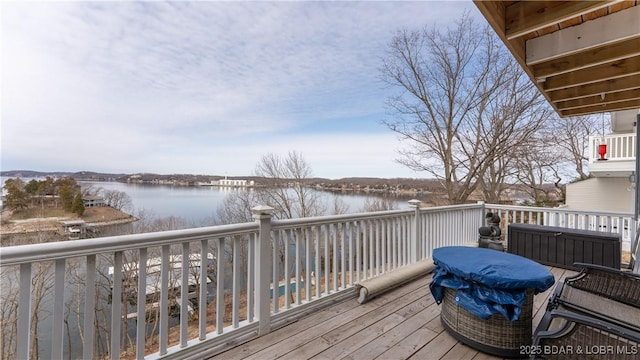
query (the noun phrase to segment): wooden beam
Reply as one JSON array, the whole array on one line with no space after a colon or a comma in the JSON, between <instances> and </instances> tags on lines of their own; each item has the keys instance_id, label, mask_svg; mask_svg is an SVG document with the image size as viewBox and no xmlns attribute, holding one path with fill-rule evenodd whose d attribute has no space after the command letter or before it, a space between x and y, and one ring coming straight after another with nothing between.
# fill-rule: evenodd
<instances>
[{"instance_id":1,"label":"wooden beam","mask_svg":"<svg viewBox=\"0 0 640 360\"><path fill-rule=\"evenodd\" d=\"M515 39L511 41L508 41L504 33L505 25L505 5L503 1L488 1L474 0L473 2L502 41L520 64L523 69L531 74L528 70L525 63L525 39Z\"/></svg>"},{"instance_id":2,"label":"wooden beam","mask_svg":"<svg viewBox=\"0 0 640 360\"><path fill-rule=\"evenodd\" d=\"M626 77L590 84L579 87L575 87L547 92L549 100L555 103L561 101L597 95L599 96L602 93L606 93L630 90L638 88L640 84L640 74Z\"/></svg>"},{"instance_id":3,"label":"wooden beam","mask_svg":"<svg viewBox=\"0 0 640 360\"><path fill-rule=\"evenodd\" d=\"M599 9L610 5L615 2L607 1L520 1L511 5L506 8L506 12L505 31L507 39L511 40L531 32L539 30L546 27Z\"/></svg>"},{"instance_id":4,"label":"wooden beam","mask_svg":"<svg viewBox=\"0 0 640 360\"><path fill-rule=\"evenodd\" d=\"M606 46L588 50L579 54L575 54L533 65L531 68L536 78L541 79L560 74L606 63L607 62L615 61L629 57L640 55L640 33L638 37Z\"/></svg>"},{"instance_id":5,"label":"wooden beam","mask_svg":"<svg viewBox=\"0 0 640 360\"><path fill-rule=\"evenodd\" d=\"M571 27L554 32L550 34L530 39L526 43L526 62L528 66L598 47L636 37L640 34L640 6L635 6L630 8Z\"/></svg>"},{"instance_id":6,"label":"wooden beam","mask_svg":"<svg viewBox=\"0 0 640 360\"><path fill-rule=\"evenodd\" d=\"M555 105L558 110L564 110L607 104L621 102L629 100L633 100L640 99L640 88L618 92L606 93L603 101L600 95L594 95L582 98L557 102Z\"/></svg>"},{"instance_id":7,"label":"wooden beam","mask_svg":"<svg viewBox=\"0 0 640 360\"><path fill-rule=\"evenodd\" d=\"M596 105L589 107L579 108L566 110L562 111L558 111L561 117L591 114L605 112L609 112L630 109L635 109L640 108L640 99L636 99L623 102L606 104L605 106L600 105Z\"/></svg>"},{"instance_id":8,"label":"wooden beam","mask_svg":"<svg viewBox=\"0 0 640 360\"><path fill-rule=\"evenodd\" d=\"M543 85L545 91L550 91L594 83L633 75L640 74L640 55L626 59L624 59L584 69L558 75L547 78Z\"/></svg>"}]
</instances>

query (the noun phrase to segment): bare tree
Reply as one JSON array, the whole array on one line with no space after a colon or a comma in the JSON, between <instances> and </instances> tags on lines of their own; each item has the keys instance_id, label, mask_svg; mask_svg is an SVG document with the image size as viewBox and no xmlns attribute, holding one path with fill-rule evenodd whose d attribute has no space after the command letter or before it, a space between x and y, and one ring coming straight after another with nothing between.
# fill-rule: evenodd
<instances>
[{"instance_id":1,"label":"bare tree","mask_svg":"<svg viewBox=\"0 0 640 360\"><path fill-rule=\"evenodd\" d=\"M544 136L538 136L536 141L532 141L529 147L525 149L516 149L514 154L516 159L516 165L517 171L515 174L516 182L524 186L529 196L533 201L535 206L544 206L551 205L553 198L551 194L560 190L559 184L562 179L559 174L562 164L558 159L559 155L554 152L554 148L549 143L553 140Z\"/></svg>"},{"instance_id":2,"label":"bare tree","mask_svg":"<svg viewBox=\"0 0 640 360\"><path fill-rule=\"evenodd\" d=\"M361 210L364 212L373 212L378 211L393 210L397 209L395 202L392 198L384 197L386 198L371 197L367 197L363 206Z\"/></svg>"},{"instance_id":3,"label":"bare tree","mask_svg":"<svg viewBox=\"0 0 640 360\"><path fill-rule=\"evenodd\" d=\"M556 147L559 156L558 161L565 161L572 170L568 175L574 180L584 180L589 178L587 167L589 157L588 150L589 148L588 137L605 131L603 115L587 115L583 116L570 117L553 122L552 127L549 129L548 136L554 139L553 146ZM610 123L607 119L606 123Z\"/></svg>"},{"instance_id":4,"label":"bare tree","mask_svg":"<svg viewBox=\"0 0 640 360\"><path fill-rule=\"evenodd\" d=\"M342 200L339 196L335 195L334 195L330 204L331 208L331 214L336 215L344 214L348 212L349 210L349 205Z\"/></svg>"},{"instance_id":5,"label":"bare tree","mask_svg":"<svg viewBox=\"0 0 640 360\"><path fill-rule=\"evenodd\" d=\"M16 357L17 316L19 287L15 285L19 283L17 267L4 266L0 268L0 283L2 286L2 291L0 291L0 357L4 359L12 359Z\"/></svg>"},{"instance_id":6,"label":"bare tree","mask_svg":"<svg viewBox=\"0 0 640 360\"><path fill-rule=\"evenodd\" d=\"M319 194L306 185L306 181L312 176L311 165L306 161L301 153L292 150L285 157L271 153L263 156L256 166L255 175L264 178L266 188L259 191L257 195L261 203L271 206L275 209L274 217L282 219L289 219L299 217L317 216L325 213L325 209L320 200Z\"/></svg>"},{"instance_id":7,"label":"bare tree","mask_svg":"<svg viewBox=\"0 0 640 360\"><path fill-rule=\"evenodd\" d=\"M262 182L264 186L253 191L242 191L234 192L227 196L222 204L217 210L217 214L221 222L226 224L253 221L251 208L258 205L267 205L274 208L274 217L280 219L287 219L322 215L327 212L318 192L308 186L307 182L312 174L311 166L298 151L290 151L285 157L273 153L263 156L256 166L255 175L263 178ZM290 236L278 236L273 243L279 256L279 262L283 266L286 253L291 251L296 245L294 237ZM240 253L244 280L247 276L247 241L240 241L237 249ZM346 211L346 205L335 200L332 209L336 214ZM228 243L224 250L229 264L233 264L233 250ZM306 265L301 258L301 268L306 269ZM282 271L290 271L284 267ZM274 283L277 283L279 279L274 279ZM314 238L312 242L319 241ZM281 279L283 274L278 274Z\"/></svg>"},{"instance_id":8,"label":"bare tree","mask_svg":"<svg viewBox=\"0 0 640 360\"><path fill-rule=\"evenodd\" d=\"M401 152L399 162L414 170L425 171L441 181L451 203L463 203L476 190L489 167L496 164L514 147L525 141L528 135L536 131L547 114L542 97L488 27L478 27L466 12L453 28L442 30L436 27L419 31L400 30L393 39L382 68L382 80L400 91L388 99L388 105L396 116L382 122L405 141L406 146Z\"/></svg>"},{"instance_id":9,"label":"bare tree","mask_svg":"<svg viewBox=\"0 0 640 360\"><path fill-rule=\"evenodd\" d=\"M233 191L223 199L223 203L218 207L216 213L219 221L223 224L227 224L251 222L254 221L253 216L250 209L258 205L260 201L257 192L251 191Z\"/></svg>"},{"instance_id":10,"label":"bare tree","mask_svg":"<svg viewBox=\"0 0 640 360\"><path fill-rule=\"evenodd\" d=\"M101 194L104 199L106 204L115 209L121 211L130 210L132 207L132 201L130 197L127 193L122 191L105 189L101 189Z\"/></svg>"}]
</instances>

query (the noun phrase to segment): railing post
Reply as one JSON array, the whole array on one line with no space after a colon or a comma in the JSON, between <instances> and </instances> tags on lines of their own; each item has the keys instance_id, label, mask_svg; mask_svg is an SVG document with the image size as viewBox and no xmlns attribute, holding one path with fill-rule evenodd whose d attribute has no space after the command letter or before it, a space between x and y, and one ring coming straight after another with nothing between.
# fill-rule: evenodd
<instances>
[{"instance_id":1,"label":"railing post","mask_svg":"<svg viewBox=\"0 0 640 360\"><path fill-rule=\"evenodd\" d=\"M487 226L486 221L486 219L487 209L485 205L485 201L479 200L478 200L476 204L480 206L481 212L480 226ZM501 221L502 225L505 229L505 233L508 226L508 212L507 214L507 221ZM499 216L497 217L501 217L499 212L495 214ZM495 213L495 210L490 211ZM478 246L479 244L479 238L478 240Z\"/></svg>"},{"instance_id":2,"label":"railing post","mask_svg":"<svg viewBox=\"0 0 640 360\"><path fill-rule=\"evenodd\" d=\"M485 221L486 211L485 202L481 200L478 200L477 203L481 207L482 211L482 215L481 213L482 218L481 219L483 225Z\"/></svg>"},{"instance_id":3,"label":"railing post","mask_svg":"<svg viewBox=\"0 0 640 360\"><path fill-rule=\"evenodd\" d=\"M410 262L415 263L419 260L419 251L420 249L419 244L421 237L421 230L420 208L421 200L413 199L408 201L410 207L414 208L415 212L413 222L413 230L411 235L410 250Z\"/></svg>"},{"instance_id":4,"label":"railing post","mask_svg":"<svg viewBox=\"0 0 640 360\"><path fill-rule=\"evenodd\" d=\"M255 258L255 282L256 286L255 297L256 315L259 322L258 336L262 336L270 332L270 298L269 294L270 288L270 280L271 261L272 257L270 253L271 247L271 220L274 209L272 207L261 205L251 209L254 219L259 223L259 227L256 247L257 251Z\"/></svg>"}]
</instances>

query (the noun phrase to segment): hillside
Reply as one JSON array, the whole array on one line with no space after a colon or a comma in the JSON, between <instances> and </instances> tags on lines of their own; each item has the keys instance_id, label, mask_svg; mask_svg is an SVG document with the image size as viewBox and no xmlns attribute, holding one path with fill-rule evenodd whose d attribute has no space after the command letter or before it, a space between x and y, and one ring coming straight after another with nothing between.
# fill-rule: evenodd
<instances>
[{"instance_id":1,"label":"hillside","mask_svg":"<svg viewBox=\"0 0 640 360\"><path fill-rule=\"evenodd\" d=\"M49 176L56 178L63 177L70 177L76 180L95 181L118 181L125 182L129 181L146 182L150 183L160 181L173 181L187 185L194 185L200 182L206 182L218 180L225 178L225 176L218 175L196 174L167 174L145 173L123 174L125 173L101 173L89 171L71 172L60 171L50 172L46 172L30 170L12 170L0 172L0 176L7 177L38 178L42 178ZM440 186L437 180L431 179L389 178L359 177L349 177L337 179L332 179L317 177L306 180L308 184L313 186L323 184L328 187L338 187L358 185L361 187L380 188L399 187L410 189L423 189L427 191L434 190ZM259 184L263 182L264 178L253 176L226 176L230 179L241 179L252 180Z\"/></svg>"}]
</instances>

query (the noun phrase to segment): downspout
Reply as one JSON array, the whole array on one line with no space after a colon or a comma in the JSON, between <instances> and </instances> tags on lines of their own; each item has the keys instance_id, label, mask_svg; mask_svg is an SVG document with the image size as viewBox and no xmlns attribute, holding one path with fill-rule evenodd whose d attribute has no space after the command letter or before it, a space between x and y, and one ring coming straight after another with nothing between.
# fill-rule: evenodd
<instances>
[{"instance_id":1,"label":"downspout","mask_svg":"<svg viewBox=\"0 0 640 360\"><path fill-rule=\"evenodd\" d=\"M636 152L635 157L635 172L633 176L635 185L635 210L634 214L637 221L640 215L640 192L638 174L640 174L640 126L638 126L640 123L640 113L638 113L636 121L634 125L636 132L636 141L635 148Z\"/></svg>"},{"instance_id":2,"label":"downspout","mask_svg":"<svg viewBox=\"0 0 640 360\"><path fill-rule=\"evenodd\" d=\"M635 130L636 130L635 157L635 171L633 177L635 193L635 203L634 218L635 224L632 224L636 234L632 240L631 254L632 258L630 262L633 263L633 272L640 273L640 248L639 243L640 229L638 229L638 224L640 224L640 181L639 182L640 174L640 113L636 115Z\"/></svg>"}]
</instances>

